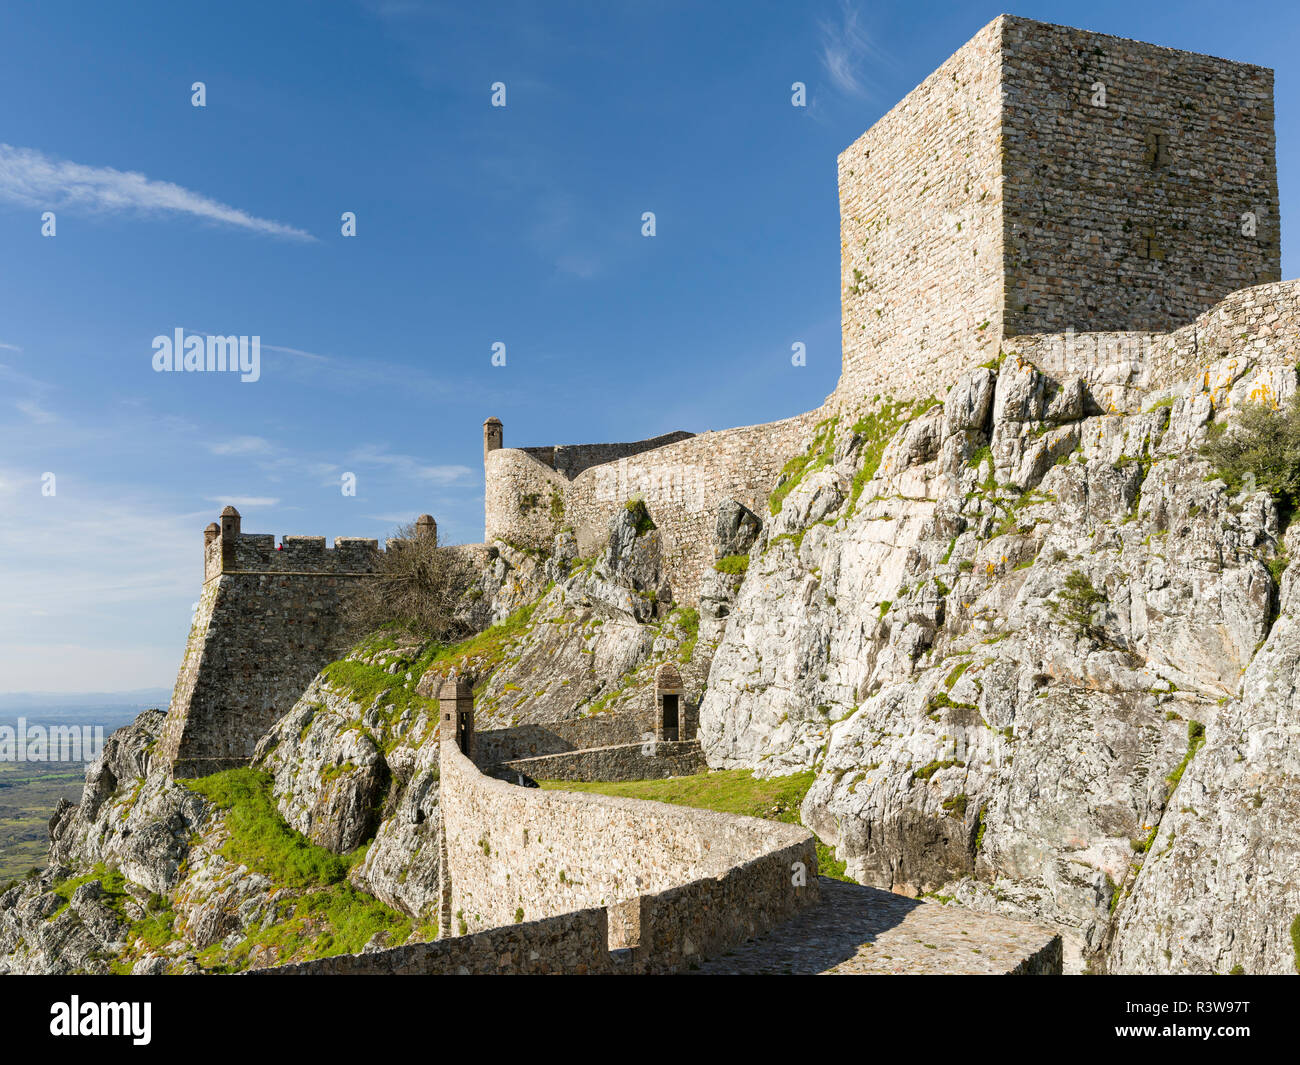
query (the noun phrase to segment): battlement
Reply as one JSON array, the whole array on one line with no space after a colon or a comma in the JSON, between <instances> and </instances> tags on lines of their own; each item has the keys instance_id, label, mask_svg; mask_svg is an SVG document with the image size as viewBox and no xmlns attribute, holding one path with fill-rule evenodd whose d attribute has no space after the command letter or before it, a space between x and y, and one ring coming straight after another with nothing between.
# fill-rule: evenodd
<instances>
[{"instance_id":1,"label":"battlement","mask_svg":"<svg viewBox=\"0 0 1300 1065\"><path fill-rule=\"evenodd\" d=\"M227 507L222 516L222 524L212 523L204 530L204 583L226 574L249 573L355 576L369 575L375 570L380 552L378 540L360 537L335 537L334 547L328 547L325 536L285 535L277 546L274 534L249 534L241 532L241 517L235 507ZM422 515L416 523L416 537L430 537L437 543L437 524L430 515ZM405 541L390 538L385 545L386 549L399 549Z\"/></svg>"},{"instance_id":2,"label":"battlement","mask_svg":"<svg viewBox=\"0 0 1300 1065\"><path fill-rule=\"evenodd\" d=\"M194 776L245 764L263 731L293 704L321 668L345 652L352 637L343 618L349 590L376 573L383 554L376 539L338 536L330 548L323 536L284 536L277 545L274 534L244 534L239 512L231 505L204 532L204 584L159 746L177 776ZM437 523L427 514L416 521L415 537L437 543ZM388 540L386 550L402 550L411 540ZM473 552L474 547L446 549Z\"/></svg>"}]
</instances>

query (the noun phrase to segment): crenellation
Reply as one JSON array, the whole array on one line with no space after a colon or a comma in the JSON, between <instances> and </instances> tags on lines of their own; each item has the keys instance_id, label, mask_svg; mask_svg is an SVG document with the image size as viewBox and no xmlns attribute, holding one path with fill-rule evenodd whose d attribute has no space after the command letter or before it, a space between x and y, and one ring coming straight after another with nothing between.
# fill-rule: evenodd
<instances>
[{"instance_id":1,"label":"crenellation","mask_svg":"<svg viewBox=\"0 0 1300 1065\"><path fill-rule=\"evenodd\" d=\"M285 535L277 546L274 534L243 533L239 512L229 505L204 531L204 587L174 691L160 747L177 776L191 776L246 764L260 735L294 702L322 667L345 652L354 636L343 621L343 602L356 581L373 578L381 557L376 538L337 537L329 547L324 536ZM436 538L436 523L426 514L416 525L416 535ZM482 545L449 547L471 561L482 559Z\"/></svg>"}]
</instances>

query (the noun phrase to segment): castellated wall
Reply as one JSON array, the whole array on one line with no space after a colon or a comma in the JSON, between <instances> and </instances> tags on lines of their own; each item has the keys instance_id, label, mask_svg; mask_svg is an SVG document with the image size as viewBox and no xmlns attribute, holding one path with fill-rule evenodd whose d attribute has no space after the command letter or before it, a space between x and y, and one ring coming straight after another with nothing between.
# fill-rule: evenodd
<instances>
[{"instance_id":1,"label":"castellated wall","mask_svg":"<svg viewBox=\"0 0 1300 1065\"><path fill-rule=\"evenodd\" d=\"M1280 278L1280 235L1273 124L1273 72L1263 68L1004 15L988 25L842 154L839 161L844 369L839 391L845 399L879 392L912 398L942 394L957 374L994 356L1008 337L1060 331L1170 331L1235 290ZM1254 215L1254 233L1242 233L1246 214Z\"/></svg>"},{"instance_id":2,"label":"castellated wall","mask_svg":"<svg viewBox=\"0 0 1300 1065\"><path fill-rule=\"evenodd\" d=\"M815 411L782 421L700 434L648 449L629 450L626 457L585 468L570 480L523 449L502 448L485 453L486 499L485 538L550 551L557 532L572 527L577 537L580 556L597 555L606 544L610 519L630 498L641 496L663 537L665 563L676 601L693 605L703 576L714 563L713 532L717 504L725 498L735 499L765 518L767 501L783 465L806 448L811 429L822 413ZM611 445L617 448L637 449L639 445Z\"/></svg>"},{"instance_id":3,"label":"castellated wall","mask_svg":"<svg viewBox=\"0 0 1300 1065\"><path fill-rule=\"evenodd\" d=\"M324 537L285 536L278 551L272 534L241 534L238 514L229 507L220 527L210 525L204 548L205 579L160 741L160 750L178 777L193 777L248 764L257 741L274 722L292 707L322 667L346 653L356 635L344 627L340 609L349 590L372 576L381 554L376 539L338 537L329 549ZM465 554L480 565L485 557L481 544L443 548Z\"/></svg>"},{"instance_id":4,"label":"castellated wall","mask_svg":"<svg viewBox=\"0 0 1300 1065\"><path fill-rule=\"evenodd\" d=\"M672 971L694 957L717 953L771 927L818 900L815 842L808 830L796 826L659 803L583 793L522 788L483 775L455 744L445 739L440 749L441 808L451 893L451 928L465 933L602 906L609 910L609 948L636 948L640 971Z\"/></svg>"}]
</instances>

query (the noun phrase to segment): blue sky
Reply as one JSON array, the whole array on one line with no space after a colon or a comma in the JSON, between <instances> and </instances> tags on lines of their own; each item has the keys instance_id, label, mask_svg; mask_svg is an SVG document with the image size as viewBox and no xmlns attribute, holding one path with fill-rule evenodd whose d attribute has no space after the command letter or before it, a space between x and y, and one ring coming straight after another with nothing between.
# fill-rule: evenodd
<instances>
[{"instance_id":1,"label":"blue sky","mask_svg":"<svg viewBox=\"0 0 1300 1065\"><path fill-rule=\"evenodd\" d=\"M481 422L491 414L504 420L507 446L614 440L767 421L815 407L835 386L840 364L836 155L1001 9L982 3L437 4L393 3L47 3L0 8L0 649L0 691L129 689L172 684L201 580L201 529L231 500L251 533L382 536L423 511L434 513L446 541L475 542L482 532ZM1290 5L1152 4L1024 3L1014 13L1276 67L1284 277L1297 276L1291 234L1300 107L1290 60L1300 44L1300 17ZM261 378L153 372L153 337L176 330L261 336ZM808 84L808 108L789 105L794 80ZM357 237L340 235L342 212L356 212ZM505 82L507 107L491 107L491 84ZM657 236L641 236L642 212L656 212ZM807 344L807 366L790 366L793 342ZM194 81L206 83L206 107L190 105ZM41 236L44 210L56 212L56 236ZM491 366L491 346L506 343L506 366ZM339 490L346 472L357 476L355 497ZM55 495L42 494L42 474L55 474Z\"/></svg>"}]
</instances>

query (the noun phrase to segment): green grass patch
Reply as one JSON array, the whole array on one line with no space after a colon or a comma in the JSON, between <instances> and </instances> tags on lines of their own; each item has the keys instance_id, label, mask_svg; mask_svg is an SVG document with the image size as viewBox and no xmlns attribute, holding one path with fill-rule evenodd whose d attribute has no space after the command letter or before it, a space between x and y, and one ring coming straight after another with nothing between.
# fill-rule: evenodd
<instances>
[{"instance_id":1,"label":"green grass patch","mask_svg":"<svg viewBox=\"0 0 1300 1065\"><path fill-rule=\"evenodd\" d=\"M1196 753L1205 744L1205 729L1203 724L1194 720L1188 722L1188 749L1181 763L1167 778L1168 782L1174 787L1178 785L1185 770Z\"/></svg>"},{"instance_id":2,"label":"green grass patch","mask_svg":"<svg viewBox=\"0 0 1300 1065\"><path fill-rule=\"evenodd\" d=\"M782 469L780 482L769 497L769 510L772 515L778 514L786 497L806 474L823 468L830 462L834 452L835 436L838 416L819 422L815 428L816 434L807 451L789 460Z\"/></svg>"},{"instance_id":3,"label":"green grass patch","mask_svg":"<svg viewBox=\"0 0 1300 1065\"><path fill-rule=\"evenodd\" d=\"M284 887L303 888L339 883L365 851L362 847L348 856L340 856L314 844L287 824L280 815L272 795L272 779L269 774L250 768L240 768L182 782L224 811L229 838L222 848L221 854L230 861L244 864Z\"/></svg>"},{"instance_id":4,"label":"green grass patch","mask_svg":"<svg viewBox=\"0 0 1300 1065\"><path fill-rule=\"evenodd\" d=\"M720 572L735 575L744 575L749 568L750 558L748 554L726 556L717 560L714 564L714 569Z\"/></svg>"}]
</instances>

